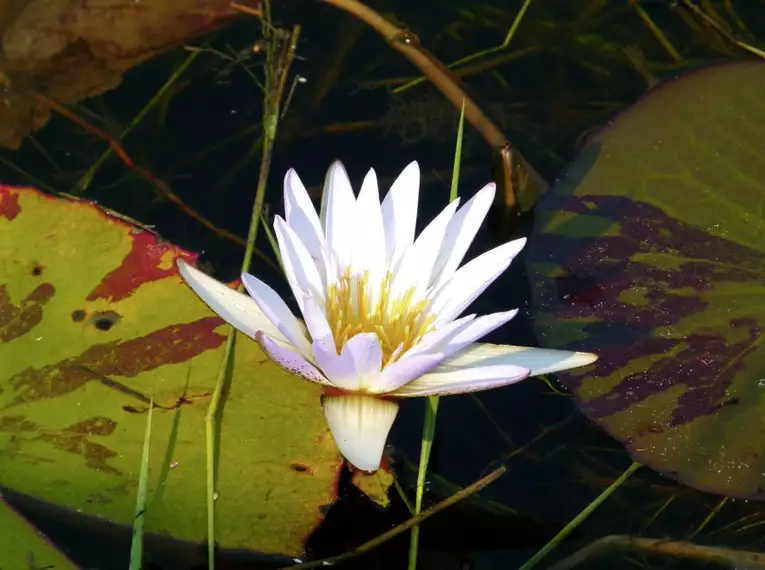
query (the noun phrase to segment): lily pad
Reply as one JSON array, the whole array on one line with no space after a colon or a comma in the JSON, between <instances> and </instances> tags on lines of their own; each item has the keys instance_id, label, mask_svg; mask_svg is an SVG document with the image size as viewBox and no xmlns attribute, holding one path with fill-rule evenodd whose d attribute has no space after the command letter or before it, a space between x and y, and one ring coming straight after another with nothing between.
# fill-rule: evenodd
<instances>
[{"instance_id":1,"label":"lily pad","mask_svg":"<svg viewBox=\"0 0 765 570\"><path fill-rule=\"evenodd\" d=\"M8 570L30 568L49 568L59 570L76 570L76 566L62 553L57 549L26 520L14 510L0 497L0 568Z\"/></svg>"},{"instance_id":2,"label":"lily pad","mask_svg":"<svg viewBox=\"0 0 765 570\"><path fill-rule=\"evenodd\" d=\"M589 144L539 204L528 260L535 307L535 325L541 344L597 352L601 359L589 368L558 375L561 382L573 392L583 412L622 442L636 459L695 488L737 497L765 499L765 348L761 342L765 319L765 97L765 62L753 61L724 64L697 70L657 87L616 119Z\"/></svg>"},{"instance_id":3,"label":"lily pad","mask_svg":"<svg viewBox=\"0 0 765 570\"><path fill-rule=\"evenodd\" d=\"M87 514L128 526L132 524L148 400L153 395L158 405L153 418L146 531L202 543L206 537L204 418L223 353L227 327L181 280L174 265L178 256L192 262L195 256L86 202L51 197L32 189L0 187L0 456L0 486ZM295 556L302 552L305 539L322 520L322 507L334 501L341 459L320 410L320 388L295 377L269 361L254 342L238 334L229 388L225 394L219 445L216 538L221 547Z\"/></svg>"}]
</instances>

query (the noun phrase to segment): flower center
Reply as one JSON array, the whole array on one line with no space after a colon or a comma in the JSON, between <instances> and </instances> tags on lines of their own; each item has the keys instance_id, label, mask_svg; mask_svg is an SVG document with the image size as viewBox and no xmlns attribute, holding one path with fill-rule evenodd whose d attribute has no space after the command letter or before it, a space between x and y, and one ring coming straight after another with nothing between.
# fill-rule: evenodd
<instances>
[{"instance_id":1,"label":"flower center","mask_svg":"<svg viewBox=\"0 0 765 570\"><path fill-rule=\"evenodd\" d=\"M361 276L352 276L348 270L337 283L328 287L326 298L326 316L332 332L338 354L349 339L360 333L372 332L378 337L383 353L383 368L397 360L399 356L417 344L425 334L432 330L436 315L425 315L429 300L413 301L414 289L410 289L394 300L391 295L392 277L389 273L383 280L378 294L373 300L366 273Z\"/></svg>"}]
</instances>

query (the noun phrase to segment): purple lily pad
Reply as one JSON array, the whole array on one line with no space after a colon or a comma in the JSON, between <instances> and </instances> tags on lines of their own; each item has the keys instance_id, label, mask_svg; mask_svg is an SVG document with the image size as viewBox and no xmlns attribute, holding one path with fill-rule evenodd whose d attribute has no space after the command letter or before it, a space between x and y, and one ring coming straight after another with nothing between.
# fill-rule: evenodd
<instances>
[{"instance_id":1,"label":"purple lily pad","mask_svg":"<svg viewBox=\"0 0 765 570\"><path fill-rule=\"evenodd\" d=\"M753 61L722 64L691 72L657 87L611 123L583 151L539 204L528 260L535 307L535 327L542 345L597 352L601 359L592 367L559 375L559 380L573 393L583 412L626 446L635 459L694 488L736 497L765 499L765 348L762 335L765 319L765 62Z\"/></svg>"}]
</instances>

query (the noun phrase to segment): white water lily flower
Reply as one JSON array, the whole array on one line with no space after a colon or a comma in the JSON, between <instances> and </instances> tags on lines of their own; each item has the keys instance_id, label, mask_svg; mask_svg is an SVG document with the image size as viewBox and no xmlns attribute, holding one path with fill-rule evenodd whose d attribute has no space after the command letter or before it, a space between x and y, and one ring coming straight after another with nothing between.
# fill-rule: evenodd
<instances>
[{"instance_id":1,"label":"white water lily flower","mask_svg":"<svg viewBox=\"0 0 765 570\"><path fill-rule=\"evenodd\" d=\"M405 168L380 204L376 174L370 169L356 198L344 167L337 161L327 175L320 216L315 210L307 192L294 170L287 171L284 184L285 217L276 216L274 227L285 272L304 321L299 320L271 287L246 272L241 278L250 296L239 293L179 260L180 275L215 312L240 331L257 340L270 358L291 372L328 387L322 399L323 410L336 443L347 460L361 470L374 471L379 467L385 442L399 408L396 398L464 393L504 386L532 376L583 366L597 360L594 354L502 345L476 344L477 340L511 320L517 309L481 316L460 314L504 271L526 243L522 238L499 246L459 267L494 198L495 184L488 184L458 210L459 199L452 202L415 238L420 176L416 161Z\"/></svg>"}]
</instances>

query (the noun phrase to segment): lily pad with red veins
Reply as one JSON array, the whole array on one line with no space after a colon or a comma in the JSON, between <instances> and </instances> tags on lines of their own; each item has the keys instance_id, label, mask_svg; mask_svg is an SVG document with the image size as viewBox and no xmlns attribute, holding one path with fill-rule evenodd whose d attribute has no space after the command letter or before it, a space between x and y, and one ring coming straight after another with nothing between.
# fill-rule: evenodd
<instances>
[{"instance_id":1,"label":"lily pad with red veins","mask_svg":"<svg viewBox=\"0 0 765 570\"><path fill-rule=\"evenodd\" d=\"M0 486L128 527L132 526L148 404L152 395L157 403L153 418L145 531L196 543L207 540L205 418L223 354L228 326L196 297L177 274L175 260L180 257L192 262L195 256L86 202L51 197L31 189L0 187ZM294 556L302 554L306 538L323 519L324 507L336 500L336 482L342 463L320 409L320 388L293 376L268 360L253 340L237 335L229 381L223 403L217 461L216 540L220 547Z\"/></svg>"},{"instance_id":2,"label":"lily pad with red veins","mask_svg":"<svg viewBox=\"0 0 765 570\"><path fill-rule=\"evenodd\" d=\"M765 62L751 61L724 64L696 70L659 86L619 116L590 143L538 205L536 225L527 251L535 308L535 327L542 345L592 351L601 356L593 366L558 375L561 382L574 393L582 412L622 442L636 459L695 488L737 497L765 500L765 234Z\"/></svg>"}]
</instances>

